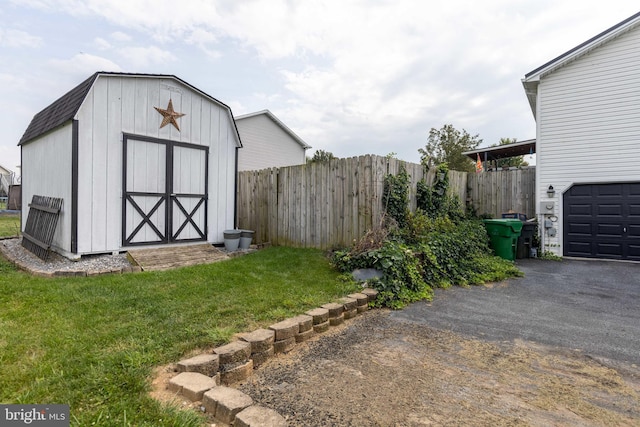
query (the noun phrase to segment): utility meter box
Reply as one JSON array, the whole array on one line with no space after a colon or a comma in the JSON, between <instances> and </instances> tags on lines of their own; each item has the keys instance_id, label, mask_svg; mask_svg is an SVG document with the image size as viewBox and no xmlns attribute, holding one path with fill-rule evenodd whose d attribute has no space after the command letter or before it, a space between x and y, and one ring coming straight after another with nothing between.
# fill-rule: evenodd
<instances>
[{"instance_id":1,"label":"utility meter box","mask_svg":"<svg viewBox=\"0 0 640 427\"><path fill-rule=\"evenodd\" d=\"M555 202L553 201L541 201L540 204L540 209L539 213L543 215L551 215L555 214Z\"/></svg>"}]
</instances>

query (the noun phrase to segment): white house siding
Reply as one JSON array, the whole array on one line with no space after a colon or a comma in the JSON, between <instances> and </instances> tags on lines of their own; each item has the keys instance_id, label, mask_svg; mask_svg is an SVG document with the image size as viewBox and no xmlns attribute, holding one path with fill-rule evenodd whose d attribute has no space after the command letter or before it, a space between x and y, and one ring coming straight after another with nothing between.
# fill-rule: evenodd
<instances>
[{"instance_id":1,"label":"white house siding","mask_svg":"<svg viewBox=\"0 0 640 427\"><path fill-rule=\"evenodd\" d=\"M236 120L236 124L242 140L243 147L239 152L239 170L258 170L273 167L279 167L305 164L305 149L277 124L264 114L254 116Z\"/></svg>"},{"instance_id":2,"label":"white house siding","mask_svg":"<svg viewBox=\"0 0 640 427\"><path fill-rule=\"evenodd\" d=\"M52 247L59 252L66 253L71 252L71 193L72 167L71 163L72 135L72 125L71 123L44 135L22 146L22 190L23 194L22 215L22 226L24 227L33 195L39 195L63 199L63 204L52 243Z\"/></svg>"},{"instance_id":3,"label":"white house siding","mask_svg":"<svg viewBox=\"0 0 640 427\"><path fill-rule=\"evenodd\" d=\"M556 225L558 232L556 238L545 237L546 249L559 255L563 254L562 243L562 195L572 184L640 181L640 79L640 28L636 28L601 46L547 76L542 77L538 89L537 120L537 188L538 200L549 200L546 193L548 186L552 185L556 191Z\"/></svg>"},{"instance_id":4,"label":"white house siding","mask_svg":"<svg viewBox=\"0 0 640 427\"><path fill-rule=\"evenodd\" d=\"M122 152L123 132L166 140L210 146L210 166L223 161L235 164L235 159L217 159L218 155L233 155L228 146L235 146L236 139L230 130L232 117L227 109L173 79L129 76L98 76L76 116L79 126L78 175L78 253L96 253L122 250ZM233 228L233 199L229 202L228 192L234 189L235 171L231 168L210 167L209 206L209 228ZM186 114L177 120L180 131L169 125L159 128L163 118L153 107L166 108L171 98L175 111ZM215 242L222 241L222 231L219 239Z\"/></svg>"}]
</instances>

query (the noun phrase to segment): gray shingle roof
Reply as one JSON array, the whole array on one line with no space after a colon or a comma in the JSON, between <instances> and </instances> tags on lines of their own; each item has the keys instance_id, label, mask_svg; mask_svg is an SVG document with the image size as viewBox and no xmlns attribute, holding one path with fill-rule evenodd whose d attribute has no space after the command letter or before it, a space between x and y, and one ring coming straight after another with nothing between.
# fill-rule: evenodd
<instances>
[{"instance_id":1,"label":"gray shingle roof","mask_svg":"<svg viewBox=\"0 0 640 427\"><path fill-rule=\"evenodd\" d=\"M21 145L43 134L60 126L73 118L77 112L99 73L94 74L41 111L35 115L20 140L18 145Z\"/></svg>"}]
</instances>

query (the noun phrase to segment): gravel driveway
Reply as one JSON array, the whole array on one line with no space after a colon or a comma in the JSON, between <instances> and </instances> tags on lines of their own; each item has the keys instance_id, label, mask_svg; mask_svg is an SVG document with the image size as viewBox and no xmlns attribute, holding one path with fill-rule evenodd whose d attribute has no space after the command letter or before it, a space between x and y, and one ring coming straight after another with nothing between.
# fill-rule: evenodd
<instances>
[{"instance_id":1,"label":"gravel driveway","mask_svg":"<svg viewBox=\"0 0 640 427\"><path fill-rule=\"evenodd\" d=\"M438 291L432 303L415 303L403 311L371 311L265 364L246 382L238 387L260 403L276 410L295 426L366 426L493 425L571 426L640 425L640 320L638 306L640 299L640 264L630 264L566 260L562 262L527 260L518 263L527 276L486 287L456 288Z\"/></svg>"}]
</instances>

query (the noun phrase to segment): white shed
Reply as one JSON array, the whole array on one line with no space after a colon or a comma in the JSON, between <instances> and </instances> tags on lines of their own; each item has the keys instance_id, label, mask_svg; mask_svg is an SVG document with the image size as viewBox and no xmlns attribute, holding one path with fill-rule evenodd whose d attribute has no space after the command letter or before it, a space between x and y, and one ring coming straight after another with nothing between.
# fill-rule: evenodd
<instances>
[{"instance_id":1,"label":"white shed","mask_svg":"<svg viewBox=\"0 0 640 427\"><path fill-rule=\"evenodd\" d=\"M640 12L630 17L525 75L523 85L536 121L537 161L537 180L536 187L538 214L542 221L541 234L543 249L562 256L640 261L640 65Z\"/></svg>"},{"instance_id":2,"label":"white shed","mask_svg":"<svg viewBox=\"0 0 640 427\"><path fill-rule=\"evenodd\" d=\"M230 107L173 75L164 75L97 72L34 116L20 141L22 163L23 219L27 218L28 204L34 194L62 198L63 204L52 248L68 257L78 257L85 254L119 252L138 245L164 245L195 241L215 243L223 242L223 230L234 228L237 151L241 144Z\"/></svg>"},{"instance_id":3,"label":"white shed","mask_svg":"<svg viewBox=\"0 0 640 427\"><path fill-rule=\"evenodd\" d=\"M243 144L243 149L239 154L239 171L258 170L273 167L280 167L304 164L306 160L306 150L311 147L273 114L268 109L257 112L239 116L235 119Z\"/></svg>"}]
</instances>

